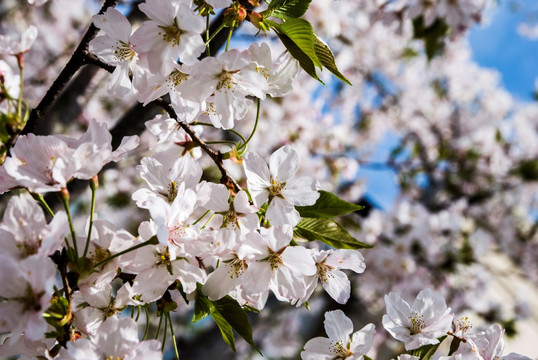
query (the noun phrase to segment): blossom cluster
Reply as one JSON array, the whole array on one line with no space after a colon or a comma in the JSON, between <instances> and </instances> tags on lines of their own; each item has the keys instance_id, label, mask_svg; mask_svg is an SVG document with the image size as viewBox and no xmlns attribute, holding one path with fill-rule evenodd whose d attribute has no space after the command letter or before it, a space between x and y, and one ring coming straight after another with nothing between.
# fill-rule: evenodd
<instances>
[{"instance_id":1,"label":"blossom cluster","mask_svg":"<svg viewBox=\"0 0 538 360\"><path fill-rule=\"evenodd\" d=\"M12 193L0 224L0 277L5 285L0 292L0 354L67 359L88 358L161 359L169 330L177 354L175 329L193 312L195 321L210 314L229 346L243 355L249 352L233 342L232 328L255 347L243 320L246 309L272 314L275 300L297 306L273 317L288 325L286 331L273 332L262 340L264 353L294 357L301 341L297 313L306 307L317 313L331 304L362 303L376 317L384 297L388 313L379 321L353 333L352 321L340 311L325 312L326 337L309 340L301 354L304 359L332 358L367 359L383 339L390 344L386 331L410 351L437 344L444 334L460 341L459 349L442 360L502 358L502 328L498 325L470 335L465 321L456 320L441 295L425 289L411 306L394 291L410 295L428 287L440 288L458 313L470 308L501 321L496 303L481 296L495 277L478 259L496 249L525 265L529 278L536 283L536 232L532 216L537 145L536 106L521 106L499 87L496 75L472 65L467 44L455 40L480 18L489 1L460 1L296 2L309 9L300 20L301 7L277 0L248 11L243 0L145 0L135 10L139 15L127 16L109 1L91 20L100 33L87 42L79 75L72 83L84 83L83 92L74 92L76 120L65 130L77 135L19 135L26 121L49 114L47 121L70 122L63 110L35 106L58 67L41 65L39 53L61 60L59 41L73 42L81 31L71 31L84 17L84 10L60 17L65 0L30 1L34 21L20 37L0 36L0 111L2 115L0 193ZM376 144L388 133L396 134L400 143L386 163L398 172L402 198L391 212L372 211L351 234L331 218L359 208L334 196L330 199L348 210L336 213L324 204L331 189L353 203L364 194L364 185L356 180L356 170L368 162ZM440 25L451 28L440 39L446 54L429 60L414 33L419 25L427 32ZM243 10L251 23L245 32L267 32L265 41L227 49ZM325 72L319 77L331 86L321 89L316 79L303 76L309 61L321 61L332 73L355 84L354 88L334 86ZM309 22L329 42L343 76L332 62L321 37L312 37L314 56L290 28ZM225 51L213 53L213 36L230 31ZM225 24L211 35L206 24L222 8ZM141 136L118 136L117 129L134 127L146 124ZM79 194L75 184L88 181L92 195ZM145 320L144 336L139 338L135 312ZM136 101L135 118L121 115L130 103ZM262 318L254 327L255 333L271 322ZM42 36L56 26L63 36ZM59 194L64 210L54 205L53 193ZM399 359L421 359L411 353L399 355ZM159 105L166 113L147 115ZM376 248L360 252L354 249L370 244ZM92 75L93 64L107 70ZM512 353L502 359L527 359ZM72 93L65 90L58 104ZM299 51L288 43L297 40Z\"/></svg>"}]
</instances>

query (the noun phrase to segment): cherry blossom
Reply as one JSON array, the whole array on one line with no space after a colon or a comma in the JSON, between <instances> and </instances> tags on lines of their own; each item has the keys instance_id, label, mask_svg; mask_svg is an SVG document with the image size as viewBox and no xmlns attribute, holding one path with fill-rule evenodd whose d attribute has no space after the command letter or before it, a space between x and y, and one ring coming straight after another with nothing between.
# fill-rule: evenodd
<instances>
[{"instance_id":1,"label":"cherry blossom","mask_svg":"<svg viewBox=\"0 0 538 360\"><path fill-rule=\"evenodd\" d=\"M87 359L106 358L136 359L162 359L162 354L160 350L161 344L156 340L151 340L139 341L137 327L135 321L129 318L118 319L115 315L103 322L95 336L90 339L80 339L67 345L67 350L63 350L58 358L64 360Z\"/></svg>"},{"instance_id":2,"label":"cherry blossom","mask_svg":"<svg viewBox=\"0 0 538 360\"><path fill-rule=\"evenodd\" d=\"M372 323L367 325L357 332L353 333L353 325L350 319L340 310L326 312L324 324L328 338L319 337L311 339L305 344L304 349L301 353L301 359L306 360L317 360L337 358L339 359L362 360L372 345L375 332L375 327Z\"/></svg>"},{"instance_id":3,"label":"cherry blossom","mask_svg":"<svg viewBox=\"0 0 538 360\"><path fill-rule=\"evenodd\" d=\"M170 60L175 61L179 58L182 63L191 64L195 62L197 58L204 50L204 43L200 35L204 29L204 21L191 10L189 0L149 0L139 5L140 10L150 18L132 35L131 42L138 52L146 58L149 68L152 73L168 74L174 69Z\"/></svg>"},{"instance_id":4,"label":"cherry blossom","mask_svg":"<svg viewBox=\"0 0 538 360\"><path fill-rule=\"evenodd\" d=\"M131 26L128 20L117 10L109 7L103 15L94 15L93 20L95 25L107 34L96 38L89 42L89 51L95 54L98 58L107 63L116 67L108 81L108 89L111 94L118 96L124 96L130 93L134 90L129 76L129 70L134 70L138 56L133 46L130 42L131 30Z\"/></svg>"},{"instance_id":5,"label":"cherry blossom","mask_svg":"<svg viewBox=\"0 0 538 360\"><path fill-rule=\"evenodd\" d=\"M436 344L439 342L437 338L447 333L450 328L453 316L450 313L450 308L447 308L444 298L439 294L430 289L427 289L420 292L411 306L396 293L392 292L385 296L385 301L387 309L387 314L383 316L383 326L395 339L405 342L406 350L412 350L428 344Z\"/></svg>"},{"instance_id":6,"label":"cherry blossom","mask_svg":"<svg viewBox=\"0 0 538 360\"><path fill-rule=\"evenodd\" d=\"M298 168L298 156L295 150L290 146L284 146L276 151L271 155L269 168L259 155L251 152L244 157L244 167L247 178L248 189L256 205L261 207L265 202L269 204L266 214L267 219L275 226L287 224L294 226L299 222L299 213L295 210L294 205L302 206L313 205L319 196L317 181L310 177L300 177L296 176Z\"/></svg>"}]
</instances>

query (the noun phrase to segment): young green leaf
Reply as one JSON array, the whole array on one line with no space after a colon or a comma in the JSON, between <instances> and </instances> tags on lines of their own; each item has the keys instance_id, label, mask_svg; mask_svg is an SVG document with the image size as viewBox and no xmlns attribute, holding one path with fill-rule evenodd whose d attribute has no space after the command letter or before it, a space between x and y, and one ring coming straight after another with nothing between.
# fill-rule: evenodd
<instances>
[{"instance_id":1,"label":"young green leaf","mask_svg":"<svg viewBox=\"0 0 538 360\"><path fill-rule=\"evenodd\" d=\"M332 52L325 42L316 36L315 40L315 44L314 48L317 56L323 66L326 68L338 78L349 85L352 85L350 81L339 71L335 62L334 56Z\"/></svg>"},{"instance_id":2,"label":"young green leaf","mask_svg":"<svg viewBox=\"0 0 538 360\"><path fill-rule=\"evenodd\" d=\"M363 209L365 207L351 203L350 203L329 192L319 190L320 196L314 205L308 206L295 206L302 218L331 218Z\"/></svg>"},{"instance_id":3,"label":"young green leaf","mask_svg":"<svg viewBox=\"0 0 538 360\"><path fill-rule=\"evenodd\" d=\"M292 57L296 59L299 63L302 69L306 72L313 78L324 84L317 74L315 66L313 62L308 55L303 52L291 39L284 34L276 32L278 36Z\"/></svg>"},{"instance_id":4,"label":"young green leaf","mask_svg":"<svg viewBox=\"0 0 538 360\"><path fill-rule=\"evenodd\" d=\"M216 301L212 301L202 293L199 285L195 298L195 304L194 309L193 322L196 322L210 315L218 327L224 340L235 353L235 341L233 329L250 344L256 351L260 352L254 343L252 336L252 328L244 311L236 300L228 296Z\"/></svg>"},{"instance_id":5,"label":"young green leaf","mask_svg":"<svg viewBox=\"0 0 538 360\"><path fill-rule=\"evenodd\" d=\"M442 342L447 336L446 335L439 338L438 337L439 343L432 345L425 345L417 349L410 351L409 354L414 356L419 357L420 360L430 360L435 353Z\"/></svg>"},{"instance_id":6,"label":"young green leaf","mask_svg":"<svg viewBox=\"0 0 538 360\"><path fill-rule=\"evenodd\" d=\"M307 10L311 1L312 0L273 0L269 5L267 10L261 13L265 16L271 16L283 19L298 18L302 16Z\"/></svg>"},{"instance_id":7,"label":"young green leaf","mask_svg":"<svg viewBox=\"0 0 538 360\"><path fill-rule=\"evenodd\" d=\"M311 59L315 66L321 67L322 65L315 52L315 42L316 36L314 33L312 26L307 20L303 19L291 18L281 24L270 22L269 25L276 31L277 35L283 34L293 41L294 44Z\"/></svg>"},{"instance_id":8,"label":"young green leaf","mask_svg":"<svg viewBox=\"0 0 538 360\"><path fill-rule=\"evenodd\" d=\"M374 246L361 242L349 234L345 228L333 220L325 218L303 218L299 223L294 230L294 237L312 241L317 240L335 248L350 249L370 248Z\"/></svg>"},{"instance_id":9,"label":"young green leaf","mask_svg":"<svg viewBox=\"0 0 538 360\"><path fill-rule=\"evenodd\" d=\"M236 300L229 296L227 296L219 300L213 302L216 311L218 311L237 333L255 349L260 352L253 341L252 334L252 329L244 310L243 309Z\"/></svg>"}]
</instances>

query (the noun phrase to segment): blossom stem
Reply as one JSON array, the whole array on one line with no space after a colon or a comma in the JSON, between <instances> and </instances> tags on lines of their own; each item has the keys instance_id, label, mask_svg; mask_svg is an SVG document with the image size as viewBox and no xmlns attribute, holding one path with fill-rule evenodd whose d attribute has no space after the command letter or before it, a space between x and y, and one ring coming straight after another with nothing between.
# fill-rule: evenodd
<instances>
[{"instance_id":1,"label":"blossom stem","mask_svg":"<svg viewBox=\"0 0 538 360\"><path fill-rule=\"evenodd\" d=\"M69 226L73 243L73 247L75 256L75 260L78 259L78 248L76 240L76 236L75 232L72 218L69 205L69 193L67 189L63 188L60 192L60 197L65 209L68 218ZM67 239L66 242L67 244Z\"/></svg>"},{"instance_id":2,"label":"blossom stem","mask_svg":"<svg viewBox=\"0 0 538 360\"><path fill-rule=\"evenodd\" d=\"M213 213L203 226L202 225L201 229L204 229L213 218L215 215L215 213Z\"/></svg>"},{"instance_id":3,"label":"blossom stem","mask_svg":"<svg viewBox=\"0 0 538 360\"><path fill-rule=\"evenodd\" d=\"M142 306L138 305L137 310L138 310L137 315L135 319L135 321L138 321L139 318L141 313L141 307Z\"/></svg>"},{"instance_id":4,"label":"blossom stem","mask_svg":"<svg viewBox=\"0 0 538 360\"><path fill-rule=\"evenodd\" d=\"M22 125L22 105L23 89L24 69L23 54L18 54L17 57L17 61L19 69L20 84L19 85L19 93L17 109L17 114L18 126Z\"/></svg>"},{"instance_id":5,"label":"blossom stem","mask_svg":"<svg viewBox=\"0 0 538 360\"><path fill-rule=\"evenodd\" d=\"M209 44L213 39L225 26L225 25L226 24L222 23L206 42L205 44L208 48L209 46ZM208 29L207 32L209 31Z\"/></svg>"},{"instance_id":6,"label":"blossom stem","mask_svg":"<svg viewBox=\"0 0 538 360\"><path fill-rule=\"evenodd\" d=\"M167 312L163 311L162 317L164 314L164 326L162 342L161 352L164 352L165 342L166 344L167 332L167 316L166 318Z\"/></svg>"},{"instance_id":7,"label":"blossom stem","mask_svg":"<svg viewBox=\"0 0 538 360\"><path fill-rule=\"evenodd\" d=\"M111 260L115 258L130 252L147 245L155 245L159 242L155 236L146 241L131 247L127 249L112 255L106 259L103 260L94 265L94 268L97 268L105 264Z\"/></svg>"},{"instance_id":8,"label":"blossom stem","mask_svg":"<svg viewBox=\"0 0 538 360\"><path fill-rule=\"evenodd\" d=\"M239 149L246 149L247 144L248 144L253 137L257 129L258 124L260 116L261 102L260 98L257 98L257 104L256 117L254 127L250 135L246 141L241 145Z\"/></svg>"},{"instance_id":9,"label":"blossom stem","mask_svg":"<svg viewBox=\"0 0 538 360\"><path fill-rule=\"evenodd\" d=\"M210 19L209 19L210 17L209 12L206 17L206 39L209 39L209 35ZM210 51L209 42L206 42L206 56L209 57L210 55Z\"/></svg>"},{"instance_id":10,"label":"blossom stem","mask_svg":"<svg viewBox=\"0 0 538 360\"><path fill-rule=\"evenodd\" d=\"M229 144L234 146L237 145L236 142L227 140L221 140L217 141L206 141L206 144L210 145L223 144Z\"/></svg>"},{"instance_id":11,"label":"blossom stem","mask_svg":"<svg viewBox=\"0 0 538 360\"><path fill-rule=\"evenodd\" d=\"M167 316L170 327L172 340L174 348L175 354L177 360L180 360L176 341L172 323L170 312L167 312L166 315Z\"/></svg>"},{"instance_id":12,"label":"blossom stem","mask_svg":"<svg viewBox=\"0 0 538 360\"><path fill-rule=\"evenodd\" d=\"M164 312L161 312L160 318L158 326L156 336L155 334L155 339L158 339L160 332L161 327L164 314Z\"/></svg>"},{"instance_id":13,"label":"blossom stem","mask_svg":"<svg viewBox=\"0 0 538 360\"><path fill-rule=\"evenodd\" d=\"M211 210L207 210L202 216L195 221L192 225L195 225L203 219L210 211Z\"/></svg>"},{"instance_id":14,"label":"blossom stem","mask_svg":"<svg viewBox=\"0 0 538 360\"><path fill-rule=\"evenodd\" d=\"M145 305L144 308L145 313L146 317L146 323L144 332L143 337L141 341L143 341L146 339L149 329L149 323L150 325L149 317L149 313L147 305Z\"/></svg>"},{"instance_id":15,"label":"blossom stem","mask_svg":"<svg viewBox=\"0 0 538 360\"><path fill-rule=\"evenodd\" d=\"M235 27L236 22L235 19L230 27L230 29L228 34L227 43L226 41L225 51L228 51L229 46L233 32Z\"/></svg>"},{"instance_id":16,"label":"blossom stem","mask_svg":"<svg viewBox=\"0 0 538 360\"><path fill-rule=\"evenodd\" d=\"M97 186L98 188L97 176L94 176L90 181L90 187L92 192L91 201L90 215L90 219L87 237L83 255L83 257L85 257L89 248L89 246L92 230L94 218L94 217L96 194Z\"/></svg>"},{"instance_id":17,"label":"blossom stem","mask_svg":"<svg viewBox=\"0 0 538 360\"><path fill-rule=\"evenodd\" d=\"M243 142L243 145L247 141L244 136L237 131L232 129L230 129L226 130L231 132L240 138ZM239 146L242 147L242 145Z\"/></svg>"},{"instance_id":18,"label":"blossom stem","mask_svg":"<svg viewBox=\"0 0 538 360\"><path fill-rule=\"evenodd\" d=\"M39 202L42 206L51 216L52 217L56 216L48 204L45 200L42 194L34 193L30 193L33 198Z\"/></svg>"}]
</instances>

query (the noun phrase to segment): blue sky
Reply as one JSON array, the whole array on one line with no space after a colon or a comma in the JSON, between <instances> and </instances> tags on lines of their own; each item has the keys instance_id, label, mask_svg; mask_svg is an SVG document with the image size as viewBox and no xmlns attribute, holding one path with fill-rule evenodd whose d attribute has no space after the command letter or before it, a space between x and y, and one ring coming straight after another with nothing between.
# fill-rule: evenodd
<instances>
[{"instance_id":1,"label":"blue sky","mask_svg":"<svg viewBox=\"0 0 538 360\"><path fill-rule=\"evenodd\" d=\"M535 79L538 78L538 41L532 41L521 36L517 32L517 28L520 23L527 21L536 24L538 20L538 0L501 0L497 9L487 24L476 26L470 33L469 37L475 61L482 66L496 69L501 73L503 86L518 99L524 101L530 101Z\"/></svg>"}]
</instances>

